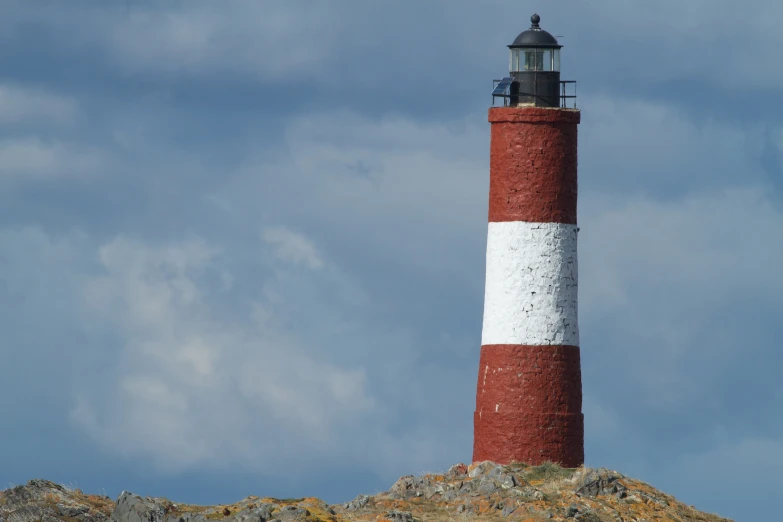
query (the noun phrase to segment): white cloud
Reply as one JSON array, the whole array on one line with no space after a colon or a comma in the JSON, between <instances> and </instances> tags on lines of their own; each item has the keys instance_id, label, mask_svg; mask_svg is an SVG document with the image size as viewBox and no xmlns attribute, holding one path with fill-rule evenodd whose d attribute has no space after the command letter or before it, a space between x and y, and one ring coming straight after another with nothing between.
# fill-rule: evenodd
<instances>
[{"instance_id":1,"label":"white cloud","mask_svg":"<svg viewBox=\"0 0 783 522\"><path fill-rule=\"evenodd\" d=\"M582 235L586 251L580 260L580 268L585 274L582 289L589 293L590 303L585 315L612 313L644 304L631 298L630 293L641 290L662 296L673 295L687 289L686 295L713 303L715 298L728 298L745 293L753 294L764 300L776 298L783 289L783 280L777 277L778 261L783 258L783 244L774 240L783 224L783 214L771 198L772 192L768 187L752 186L744 188L709 190L667 202L662 202L641 196L621 197L587 193L583 205L585 217Z\"/></svg>"},{"instance_id":2,"label":"white cloud","mask_svg":"<svg viewBox=\"0 0 783 522\"><path fill-rule=\"evenodd\" d=\"M487 2L479 6L467 1L450 3L447 8L411 19L406 7L396 5L368 6L361 2L350 2L342 13L331 6L293 1L282 4L257 3L250 0L220 3L189 2L187 10L134 5L125 16L112 17L111 32L106 33L113 53L128 67L160 72L237 71L257 74L264 78L290 78L292 73L309 73L317 81L322 72L337 65L336 55L350 55L352 60L365 62L382 77L385 64L405 60L410 70L423 74L444 64L474 67L477 62L487 62L488 54L477 50L476 41L494 42L501 38L504 44L527 26L526 14L498 21L497 10L505 8L503 1ZM603 63L597 66L602 71L619 68L626 73L658 83L685 76L697 76L720 85L745 91L749 86L767 88L783 85L783 79L774 50L783 44L775 22L783 13L780 5L762 1L747 1L739 11L731 1L695 0L687 4L669 0L650 5L633 5L616 0L607 2L575 5L564 1L545 14L545 28L566 35L565 43L578 42L586 51L579 54L586 59L593 50ZM725 37L741 26L743 37L728 45ZM384 46L381 42L398 42L400 32L405 31L409 44ZM432 41L433 27L437 27L440 43ZM363 84L367 79L361 74L352 77ZM610 24L611 30L595 30ZM498 47L497 56L503 55L504 48ZM667 38L659 37L663 27ZM575 48L566 51L575 57Z\"/></svg>"},{"instance_id":3,"label":"white cloud","mask_svg":"<svg viewBox=\"0 0 783 522\"><path fill-rule=\"evenodd\" d=\"M284 3L238 0L216 3L198 0L176 5L132 2L85 6L69 12L39 8L26 2L8 0L3 25L12 28L21 22L44 22L66 31L73 45L101 45L125 72L183 73L238 72L266 79L291 81L299 73L317 82L334 80L324 73L349 62L353 67L341 70L359 84L376 87L409 80L391 72L404 60L407 70L422 76L443 66L471 70L495 61L498 67L504 67L505 49L501 47L527 26L527 13L503 18L496 14L507 7L503 1L454 2L410 16L407 5L390 3L385 5L346 1L338 8L325 4L290 0ZM754 96L747 88L774 88L783 85L783 74L777 66L776 51L783 43L775 22L783 13L780 4L759 0L744 2L741 11L729 1L695 0L684 5L673 0L637 5L617 0L579 4L553 0L552 7L542 12L544 28L564 36L566 68L570 60L588 61L597 74L621 73L657 85L693 77ZM728 45L725 38L741 28L742 37ZM695 83L689 82L682 89L698 89Z\"/></svg>"},{"instance_id":4,"label":"white cloud","mask_svg":"<svg viewBox=\"0 0 783 522\"><path fill-rule=\"evenodd\" d=\"M408 270L420 270L440 281L467 280L476 284L476 293L483 293L479 264L484 256L480 250L464 255L465 237L485 237L488 181L485 152L488 141L483 120L471 120L463 124L422 124L405 118L391 117L375 120L350 113L339 112L308 115L292 121L286 128L286 150L274 159L259 157L249 150L243 169L233 183L216 198L217 205L243 209L243 215L255 215L260 222L285 219L328 230L333 241L345 245L336 255L359 253L383 258Z\"/></svg>"},{"instance_id":5,"label":"white cloud","mask_svg":"<svg viewBox=\"0 0 783 522\"><path fill-rule=\"evenodd\" d=\"M595 99L580 131L582 195L580 202L580 320L586 363L591 369L607 364L629 390L628 394L649 410L672 415L694 404L717 409L716 389L741 356L737 349L746 334L740 315L729 312L735 299L764 299L761 311L780 305L781 285L776 271L783 252L773 240L783 221L769 188L754 183L761 177L754 159L753 133L719 123L695 124L665 105L629 100ZM336 242L351 246L347 258L357 251L383 255L388 266L405 266L414 277L453 281L467 294L482 299L486 226L486 128L420 124L399 118L371 120L344 113L311 115L292 122L286 133L290 156L274 163L250 164L243 181L221 196L262 221L274 216L312 224ZM657 175L682 191L650 190L651 196L634 189ZM636 177L636 181L620 187L595 182L596 175L618 173L614 178ZM617 416L604 395L594 394L595 408ZM291 194L297 205L277 204L278 194ZM770 326L755 333L770 336Z\"/></svg>"},{"instance_id":6,"label":"white cloud","mask_svg":"<svg viewBox=\"0 0 783 522\"><path fill-rule=\"evenodd\" d=\"M555 0L543 15L542 27L564 37L560 41L565 47L563 56L564 70L572 70L577 61L581 69L605 77L598 82L605 86L612 83L621 90L623 78L650 86L665 86L666 91L680 89L682 95L700 95L702 85L712 90L717 86L736 90L736 103L741 106L760 93L755 89L775 89L783 85L783 74L777 65L778 57L774 50L783 45L783 34L778 30L776 21L783 15L783 5L765 0L748 0L739 10L736 3L725 0L695 0L685 3L674 0L663 0L653 3L631 3L620 0L576 4L567 0ZM729 44L730 34L743 34ZM513 24L524 27L522 20L513 20Z\"/></svg>"},{"instance_id":7,"label":"white cloud","mask_svg":"<svg viewBox=\"0 0 783 522\"><path fill-rule=\"evenodd\" d=\"M315 270L323 267L324 264L311 241L301 234L292 231L283 227L268 227L263 230L262 237L265 242L275 247L275 254L280 260L295 263L303 263L311 269Z\"/></svg>"},{"instance_id":8,"label":"white cloud","mask_svg":"<svg viewBox=\"0 0 783 522\"><path fill-rule=\"evenodd\" d=\"M45 9L21 0L7 0L4 4L4 16L0 23L0 38L13 37L19 28L31 23L57 28L58 32L67 36L68 44L77 47L97 45L126 73L147 72L166 74L217 72L239 72L264 79L286 79L293 72L316 74L325 67L332 51L341 44L340 37L344 36L345 18L331 6L319 3L290 1L283 3L234 0L217 3L203 0L190 0L184 4L166 4L132 1L101 4L83 4L72 9Z\"/></svg>"},{"instance_id":9,"label":"white cloud","mask_svg":"<svg viewBox=\"0 0 783 522\"><path fill-rule=\"evenodd\" d=\"M16 124L31 120L41 123L61 122L70 120L77 114L77 105L75 101L69 98L45 92L41 90L6 84L0 84L0 124Z\"/></svg>"},{"instance_id":10,"label":"white cloud","mask_svg":"<svg viewBox=\"0 0 783 522\"><path fill-rule=\"evenodd\" d=\"M260 243L245 246L264 249L265 259L257 281L230 270L222 255L204 243L179 242L170 252L122 239L103 247L101 261L109 276L89 288L105 288L96 295L113 296L96 307L122 319L127 343L124 380L149 384L150 393L171 394L158 413L168 419L160 429L191 435L177 461L170 446L142 436L126 442L134 422L112 411L151 411L155 396L139 395L140 385L117 387L114 405L81 406L76 415L91 432L111 448L129 448L130 454L148 456L175 469L233 461L240 450L249 467L279 457L310 451L339 455L358 439L345 440L340 427L346 422L374 444L360 443L383 466L411 462L400 439L421 448L422 455L448 455L448 448L435 449L438 429L449 422L444 412L435 413L419 428L395 432L380 420L429 410L414 399L432 392L433 381L417 382L428 371L419 361L440 347L424 341L440 334L434 324L386 324L374 313L394 304L375 302L352 271L375 270L386 277L402 263L417 278L441 279L461 288L483 287L483 251L486 228L486 184L486 129L470 125L421 124L397 117L373 120L346 113L325 113L295 119L286 130L287 153L270 160L249 154L231 188L214 197L242 223L261 224ZM781 216L764 187L707 191L695 184L689 196L659 200L651 197L583 192L580 214L581 325L586 362L606 361L643 411L668 412L714 401L711 396L740 356L731 343L743 334L731 320L715 326L735 295L760 295L775 304L781 289L772 279L781 253L769 239L781 225ZM743 164L742 134L722 125L707 131L653 105L628 102L614 106L595 128L594 143L605 147L624 132L620 126L646 124L650 151L661 145L653 139L673 127L680 138L667 141L670 153L660 158L643 147L624 161L632 168L632 157L649 159L648 169L679 175L679 168L698 168L696 157L677 165L689 139L704 153L716 140L726 146L716 161L731 170ZM630 418L596 389L584 411L613 423L599 428L627 434ZM218 309L233 298L219 295L241 288L250 293L243 315L227 322ZM692 378L691 357L710 358L697 379ZM384 261L373 267L354 263L356 251ZM196 437L214 415L232 428L213 427ZM160 373L140 372L142 359L166 369ZM595 153L592 168L616 159ZM438 298L426 296L409 306L431 306ZM639 118L628 120L618 116L626 109ZM289 434L317 431L310 439ZM430 377L445 384L447 372ZM316 242L304 230L320 230ZM296 227L267 225L296 222ZM453 411L470 411L464 403Z\"/></svg>"},{"instance_id":11,"label":"white cloud","mask_svg":"<svg viewBox=\"0 0 783 522\"><path fill-rule=\"evenodd\" d=\"M316 278L341 278L334 266L329 272L310 272L311 268L328 264L306 236L283 227L267 229L265 234L275 250L271 255L304 262L304 272L287 264L266 274L265 288L251 302L249 317L216 318L225 297L222 285L210 286L210 277L220 280L225 271L219 250L197 239L157 247L119 236L100 248L97 255L104 275L90 275L84 286L90 320L120 333L125 343L117 362L114 387L104 391L104 397L89 399L89 389L83 390L70 418L106 449L130 457L148 457L164 470L175 471L200 466L240 465L256 470L275 462L297 466L322 453L339 455L348 451L358 437L367 437L369 433L382 435L384 421L378 418L379 411L364 368L355 364L345 366L334 362L334 335L312 320L300 325L296 310L326 314L327 321L344 313L346 296L337 294L318 301L323 282ZM358 459L387 453L379 440L368 444ZM283 276L295 269L295 280L305 279L312 290L304 293ZM370 325L356 325L368 336L377 335L363 330ZM267 298L271 294L296 305Z\"/></svg>"},{"instance_id":12,"label":"white cloud","mask_svg":"<svg viewBox=\"0 0 783 522\"><path fill-rule=\"evenodd\" d=\"M783 243L776 240L783 228L783 214L773 203L770 190L763 187L706 191L666 203L642 197L623 197L588 194L583 198L580 243L580 322L583 346L601 350L585 356L608 363L619 370L647 406L660 411L681 410L695 404L706 406L716 402L715 391L741 360L749 355L749 337L753 352L762 357L767 350L755 340L768 338L772 329L749 331L748 319L783 305L783 281L778 275L783 256ZM735 309L734 302L753 302L755 309ZM589 332L602 332L603 340L592 336Z\"/></svg>"},{"instance_id":13,"label":"white cloud","mask_svg":"<svg viewBox=\"0 0 783 522\"><path fill-rule=\"evenodd\" d=\"M133 5L124 16L113 17L109 32L104 33L110 49L119 60L122 67L166 73L200 73L206 71L238 71L257 75L263 78L286 78L291 72L309 70L312 74L322 68L339 35L341 20L332 9L320 4L288 3L284 4L238 1L216 4L209 2L189 2L186 9L157 6Z\"/></svg>"},{"instance_id":14,"label":"white cloud","mask_svg":"<svg viewBox=\"0 0 783 522\"><path fill-rule=\"evenodd\" d=\"M580 125L580 177L583 186L599 187L602 191L627 193L644 191L665 194L703 191L707 187L759 182L764 173L756 166L763 146L763 128L751 126L740 127L716 121L694 122L687 115L664 103L631 98L599 96L591 96L582 103L583 121Z\"/></svg>"},{"instance_id":15,"label":"white cloud","mask_svg":"<svg viewBox=\"0 0 783 522\"><path fill-rule=\"evenodd\" d=\"M27 226L18 228L6 227L0 229L0 285L3 289L2 293L5 299L0 299L0 304L7 304L19 311L23 310L35 317L37 314L46 315L56 310L56 316L50 318L52 322L72 322L76 320L71 303L74 291L82 281L70 275L66 278L61 271L73 269L78 272L82 269L83 252L90 248L89 237L83 232L76 230L56 236L50 235L39 226Z\"/></svg>"},{"instance_id":16,"label":"white cloud","mask_svg":"<svg viewBox=\"0 0 783 522\"><path fill-rule=\"evenodd\" d=\"M0 139L0 178L18 178L31 179L57 177L67 177L80 176L95 173L106 164L106 157L102 152L96 149L77 144L57 141L46 141L36 137Z\"/></svg>"}]
</instances>

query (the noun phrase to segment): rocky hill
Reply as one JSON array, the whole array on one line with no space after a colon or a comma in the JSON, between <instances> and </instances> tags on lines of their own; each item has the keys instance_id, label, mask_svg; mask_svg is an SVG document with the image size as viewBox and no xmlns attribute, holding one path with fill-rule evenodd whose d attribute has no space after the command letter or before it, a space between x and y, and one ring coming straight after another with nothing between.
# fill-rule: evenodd
<instances>
[{"instance_id":1,"label":"rocky hill","mask_svg":"<svg viewBox=\"0 0 783 522\"><path fill-rule=\"evenodd\" d=\"M116 502L105 496L90 495L41 479L0 492L0 522L208 522L217 520L222 522L367 521L387 521L400 522L462 520L589 521L725 521L729 519L701 512L643 483L610 470L585 468L567 469L551 464L532 467L522 464L498 465L488 461L468 466L457 463L447 473L401 477L388 491L374 495L360 495L346 504L330 505L316 498L298 498L280 499L252 496L232 504L213 506L202 506L179 504L164 498L141 497L128 492L121 493Z\"/></svg>"}]
</instances>

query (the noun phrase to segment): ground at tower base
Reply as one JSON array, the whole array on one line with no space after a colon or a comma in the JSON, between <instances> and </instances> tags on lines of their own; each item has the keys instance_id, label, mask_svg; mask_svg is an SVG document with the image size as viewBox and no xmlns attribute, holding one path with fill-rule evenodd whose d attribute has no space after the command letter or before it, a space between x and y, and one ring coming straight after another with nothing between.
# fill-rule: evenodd
<instances>
[{"instance_id":1,"label":"ground at tower base","mask_svg":"<svg viewBox=\"0 0 783 522\"><path fill-rule=\"evenodd\" d=\"M347 503L330 505L313 497L279 499L260 496L250 496L231 504L211 506L184 505L164 498L139 496L123 491L115 501L106 496L92 495L39 479L0 492L0 522L209 522L382 521L403 522L463 520L579 521L702 521L713 522L730 520L699 511L639 481L603 468L565 468L549 463L536 466L514 463L505 466L487 461L470 465L456 464L444 473L402 477L387 491L371 495L362 494Z\"/></svg>"}]
</instances>

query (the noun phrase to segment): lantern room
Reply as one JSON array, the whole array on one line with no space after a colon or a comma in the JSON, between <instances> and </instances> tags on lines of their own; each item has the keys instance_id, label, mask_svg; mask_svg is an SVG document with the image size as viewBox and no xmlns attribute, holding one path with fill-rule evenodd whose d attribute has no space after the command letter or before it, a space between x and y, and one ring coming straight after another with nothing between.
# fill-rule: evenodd
<instances>
[{"instance_id":1,"label":"lantern room","mask_svg":"<svg viewBox=\"0 0 783 522\"><path fill-rule=\"evenodd\" d=\"M554 36L540 27L540 15L534 14L531 18L531 27L519 34L509 48L510 53L509 66L509 77L503 79L493 92L493 96L503 96L506 100L504 104L514 106L560 107L565 98L575 98L575 96L565 96L565 83L573 84L575 82L561 82L560 77L560 51L562 47Z\"/></svg>"},{"instance_id":2,"label":"lantern room","mask_svg":"<svg viewBox=\"0 0 783 522\"><path fill-rule=\"evenodd\" d=\"M513 74L526 71L560 72L560 51L562 47L550 33L541 29L539 25L540 19L539 15L535 14L531 18L531 28L519 34L513 43L508 46L510 50L510 61L509 72Z\"/></svg>"}]
</instances>

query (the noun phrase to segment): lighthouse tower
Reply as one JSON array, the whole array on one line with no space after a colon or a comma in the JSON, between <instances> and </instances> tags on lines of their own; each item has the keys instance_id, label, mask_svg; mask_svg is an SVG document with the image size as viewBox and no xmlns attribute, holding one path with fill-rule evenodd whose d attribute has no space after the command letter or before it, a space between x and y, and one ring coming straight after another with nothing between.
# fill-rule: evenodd
<instances>
[{"instance_id":1,"label":"lighthouse tower","mask_svg":"<svg viewBox=\"0 0 783 522\"><path fill-rule=\"evenodd\" d=\"M491 129L489 205L484 313L474 426L473 462L487 460L502 463L518 461L536 465L549 460L570 468L584 463L584 437L577 304L577 126L581 120L579 110L565 107L574 96L567 96L565 87L574 83L560 81L560 46L554 36L539 27L540 16L531 16L532 26L517 37L510 47L510 74L496 85L489 114ZM501 98L504 106L493 106Z\"/></svg>"}]
</instances>

